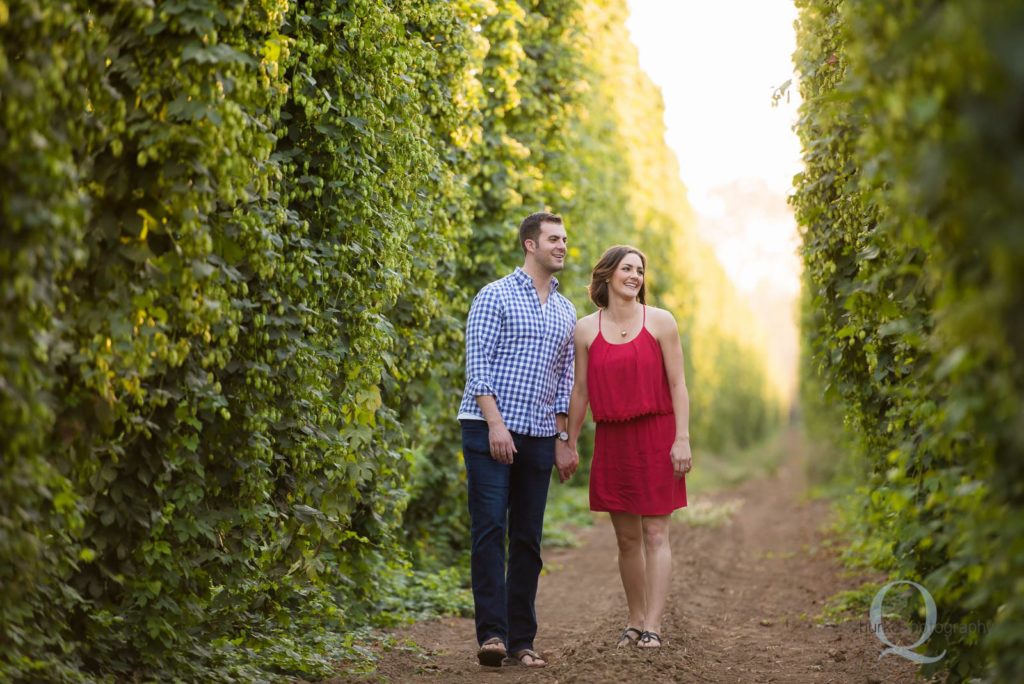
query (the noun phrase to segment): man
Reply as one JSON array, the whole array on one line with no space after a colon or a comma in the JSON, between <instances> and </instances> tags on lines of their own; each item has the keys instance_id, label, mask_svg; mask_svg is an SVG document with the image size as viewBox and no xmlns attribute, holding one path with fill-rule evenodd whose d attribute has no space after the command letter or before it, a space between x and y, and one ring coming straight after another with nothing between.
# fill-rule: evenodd
<instances>
[{"instance_id":1,"label":"man","mask_svg":"<svg viewBox=\"0 0 1024 684\"><path fill-rule=\"evenodd\" d=\"M578 457L568 444L567 413L573 378L575 309L570 301L557 292L558 282L553 275L564 267L568 238L560 216L543 212L528 215L519 226L519 238L525 257L524 264L509 275L482 288L471 305L466 332L466 386L459 412L467 477L472 540L471 570L480 664L499 667L508 654L529 668L547 665L532 648L536 631L535 596L542 563L540 551L543 520L551 468L557 466L562 483L577 469ZM508 563L506 576L505 545L508 536Z\"/></svg>"}]
</instances>

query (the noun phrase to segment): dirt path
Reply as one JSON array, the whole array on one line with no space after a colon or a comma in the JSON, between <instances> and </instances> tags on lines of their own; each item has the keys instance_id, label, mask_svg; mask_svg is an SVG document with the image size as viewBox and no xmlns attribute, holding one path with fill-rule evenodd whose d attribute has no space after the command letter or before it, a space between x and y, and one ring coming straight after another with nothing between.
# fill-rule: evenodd
<instances>
[{"instance_id":1,"label":"dirt path","mask_svg":"<svg viewBox=\"0 0 1024 684\"><path fill-rule=\"evenodd\" d=\"M414 642L423 650L399 647L382 655L377 681L457 683L543 681L600 683L611 682L915 682L913 664L897 657L878 658L882 645L868 629L867 617L836 625L821 626L815 619L828 597L841 590L858 587L859 579L846 576L832 551L822 545L828 510L826 502L804 500L805 485L798 435L787 435L788 458L774 477L755 480L729 491L691 501L692 506L737 506L731 520L717 527L688 525L677 515L672 528L674 575L663 631L667 643L662 650L616 649L611 646L625 619L625 605L617 570L614 536L606 518L583 534L581 548L545 552L546 574L542 577L538 598L539 633L535 646L551 661L548 669L529 671L516 665L488 671L476 665L472 620L455 618L418 623L396 633L399 643Z\"/></svg>"}]
</instances>

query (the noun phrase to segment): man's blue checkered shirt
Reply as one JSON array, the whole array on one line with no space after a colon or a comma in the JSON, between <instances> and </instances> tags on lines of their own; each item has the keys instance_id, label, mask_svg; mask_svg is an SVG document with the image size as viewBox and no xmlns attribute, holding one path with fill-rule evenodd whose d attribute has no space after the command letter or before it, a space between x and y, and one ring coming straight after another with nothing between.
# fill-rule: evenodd
<instances>
[{"instance_id":1,"label":"man's blue checkered shirt","mask_svg":"<svg viewBox=\"0 0 1024 684\"><path fill-rule=\"evenodd\" d=\"M567 413L574 376L574 348L572 339L576 320L575 306L557 291L558 281L553 278L549 297L543 309L532 278L519 267L513 273L482 288L472 303L466 330L466 386L459 413L484 418L474 397L482 395L494 395L501 416L510 431L530 436L553 436L556 432L555 413Z\"/></svg>"}]
</instances>

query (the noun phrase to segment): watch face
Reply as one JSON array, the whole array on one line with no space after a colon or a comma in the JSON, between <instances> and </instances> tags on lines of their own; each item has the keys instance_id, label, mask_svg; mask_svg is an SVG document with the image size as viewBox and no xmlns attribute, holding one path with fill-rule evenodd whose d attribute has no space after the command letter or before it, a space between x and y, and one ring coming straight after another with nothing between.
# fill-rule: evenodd
<instances>
[{"instance_id":1,"label":"watch face","mask_svg":"<svg viewBox=\"0 0 1024 684\"><path fill-rule=\"evenodd\" d=\"M557 438L562 441L568 441L569 435L568 437L568 433L563 431L557 434Z\"/></svg>"}]
</instances>

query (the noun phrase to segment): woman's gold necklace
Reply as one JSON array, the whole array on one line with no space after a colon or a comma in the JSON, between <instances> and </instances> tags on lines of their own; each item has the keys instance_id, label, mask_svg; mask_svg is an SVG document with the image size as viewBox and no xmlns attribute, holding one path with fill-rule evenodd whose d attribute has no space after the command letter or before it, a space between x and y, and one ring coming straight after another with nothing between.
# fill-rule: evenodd
<instances>
[{"instance_id":1,"label":"woman's gold necklace","mask_svg":"<svg viewBox=\"0 0 1024 684\"><path fill-rule=\"evenodd\" d=\"M624 339L627 335L627 330L613 318L610 317L614 325L620 328L620 336Z\"/></svg>"}]
</instances>

